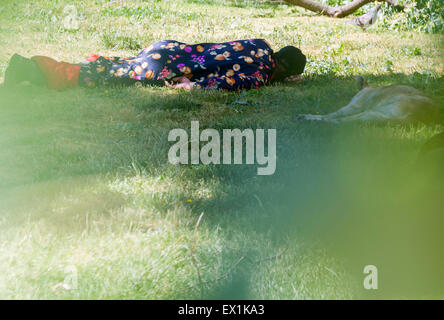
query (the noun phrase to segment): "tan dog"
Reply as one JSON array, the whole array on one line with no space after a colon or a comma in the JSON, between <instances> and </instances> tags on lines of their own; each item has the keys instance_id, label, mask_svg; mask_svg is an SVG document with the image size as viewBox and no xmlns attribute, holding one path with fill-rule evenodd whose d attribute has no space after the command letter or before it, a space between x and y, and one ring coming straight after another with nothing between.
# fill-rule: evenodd
<instances>
[{"instance_id":1,"label":"tan dog","mask_svg":"<svg viewBox=\"0 0 444 320\"><path fill-rule=\"evenodd\" d=\"M310 114L304 115L299 115L299 119L324 121L333 122L340 122L360 120L363 121L374 121L395 120L403 122L418 121L427 123L439 120L439 109L435 103L422 92L412 87L401 85L394 85L375 88L371 88L365 81L363 77L359 76L355 78L362 89L352 98L350 103L337 111L326 115L314 115Z\"/></svg>"}]
</instances>

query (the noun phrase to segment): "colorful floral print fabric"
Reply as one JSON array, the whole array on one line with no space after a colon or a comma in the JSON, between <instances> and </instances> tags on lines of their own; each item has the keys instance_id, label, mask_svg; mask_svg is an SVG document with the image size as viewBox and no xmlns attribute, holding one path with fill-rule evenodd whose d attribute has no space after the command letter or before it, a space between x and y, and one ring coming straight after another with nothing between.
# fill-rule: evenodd
<instances>
[{"instance_id":1,"label":"colorful floral print fabric","mask_svg":"<svg viewBox=\"0 0 444 320\"><path fill-rule=\"evenodd\" d=\"M204 43L191 45L172 40L160 41L141 51L137 57L124 58L116 57L96 57L93 62L83 65L79 77L79 84L86 86L93 87L100 84L107 84L111 83L127 85L160 84L167 80L180 76L184 76L195 82L195 88L233 90L258 88L266 84L276 66L272 58L273 51L264 39L250 39L219 43Z\"/></svg>"}]
</instances>

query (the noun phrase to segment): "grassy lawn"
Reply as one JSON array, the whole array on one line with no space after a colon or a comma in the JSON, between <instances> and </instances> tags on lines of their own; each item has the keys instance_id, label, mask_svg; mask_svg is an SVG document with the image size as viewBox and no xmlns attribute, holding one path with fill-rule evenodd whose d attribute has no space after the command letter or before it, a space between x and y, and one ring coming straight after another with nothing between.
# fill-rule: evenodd
<instances>
[{"instance_id":1,"label":"grassy lawn","mask_svg":"<svg viewBox=\"0 0 444 320\"><path fill-rule=\"evenodd\" d=\"M403 238L409 232L396 229L405 211L416 206L402 201L419 194L409 186L428 182L414 180L409 173L422 143L443 129L443 125L357 124L337 125L294 120L299 113L328 113L346 104L357 91L352 75L363 74L372 85L407 84L422 90L444 107L444 35L386 31L376 25L365 32L342 21L317 16L297 8L268 2L187 0L114 2L94 0L75 1L79 22L79 30L64 30L64 7L73 1L22 1L2 0L0 7L0 75L2 79L9 57L16 52L24 56L43 55L70 62L82 62L91 53L121 56L133 55L156 40L173 39L189 43L225 41L248 38L266 38L275 49L288 45L298 46L309 57L303 84L284 84L242 93L193 91L185 92L153 87L76 89L60 92L29 86L8 90L0 86L0 299L177 299L200 298L297 299L335 299L368 297L362 287L363 267L368 264L386 265L387 274L394 275L398 263L411 254L400 253L400 259L393 261L391 252L383 241ZM174 128L189 129L191 120L199 120L201 128L277 128L277 169L273 176L258 176L254 165L172 165L168 163L168 131ZM374 223L385 225L376 236L361 232L360 226ZM391 297L398 294L383 290L380 296ZM431 202L427 208L433 211L440 204ZM387 249L380 252L374 249L375 243Z\"/></svg>"}]
</instances>

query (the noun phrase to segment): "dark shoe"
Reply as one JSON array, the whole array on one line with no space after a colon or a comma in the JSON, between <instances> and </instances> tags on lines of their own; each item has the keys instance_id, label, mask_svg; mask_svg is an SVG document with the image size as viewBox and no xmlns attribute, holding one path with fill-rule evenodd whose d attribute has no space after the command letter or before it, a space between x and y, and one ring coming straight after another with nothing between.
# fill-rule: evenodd
<instances>
[{"instance_id":1,"label":"dark shoe","mask_svg":"<svg viewBox=\"0 0 444 320\"><path fill-rule=\"evenodd\" d=\"M30 59L21 56L17 54L14 54L11 59L5 72L5 78L4 82L5 86L14 86L26 81L36 85L46 85L46 79L44 75L41 71L36 62Z\"/></svg>"}]
</instances>

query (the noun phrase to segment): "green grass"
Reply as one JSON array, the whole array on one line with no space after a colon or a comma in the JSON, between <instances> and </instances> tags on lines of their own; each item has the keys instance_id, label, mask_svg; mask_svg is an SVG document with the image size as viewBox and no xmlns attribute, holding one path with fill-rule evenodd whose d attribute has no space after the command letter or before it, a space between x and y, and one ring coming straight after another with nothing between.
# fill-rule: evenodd
<instances>
[{"instance_id":1,"label":"green grass","mask_svg":"<svg viewBox=\"0 0 444 320\"><path fill-rule=\"evenodd\" d=\"M0 78L11 55L16 52L25 56L44 55L71 62L83 61L90 53L127 56L160 39L175 39L191 43L265 37L276 49L291 44L299 46L308 55L309 61L302 85L284 84L245 93L202 92L184 92L155 87L77 89L59 92L29 86L0 92L0 298L63 299L175 299L208 297L278 299L334 299L368 297L361 287L363 266L375 260L355 266L347 262L363 255L358 247L344 255L339 240L354 239L356 245L369 245L361 236L345 238L346 230L357 230L374 214L388 226L395 226L402 212L386 194L396 194L404 199L410 193L399 187L412 183L408 174L422 143L443 129L443 125L353 124L343 126L295 121L296 115L302 113L327 113L345 105L356 92L352 76L358 73L366 76L372 85L405 84L422 89L443 107L444 101L443 36L388 31L376 26L365 32L337 20L316 16L297 8L264 2L184 1L125 1L123 5L106 1L76 1L80 24L78 30L65 30L62 24L64 7L70 1L2 1L0 13ZM168 163L168 131L173 128L189 128L191 120L199 120L201 128L278 128L277 169L274 176L258 177L254 166L173 166ZM61 286L73 266L77 269L78 287L65 289ZM203 211L203 218L195 233L196 221ZM387 221L382 218L389 207L391 216ZM374 256L382 265L387 257Z\"/></svg>"}]
</instances>

